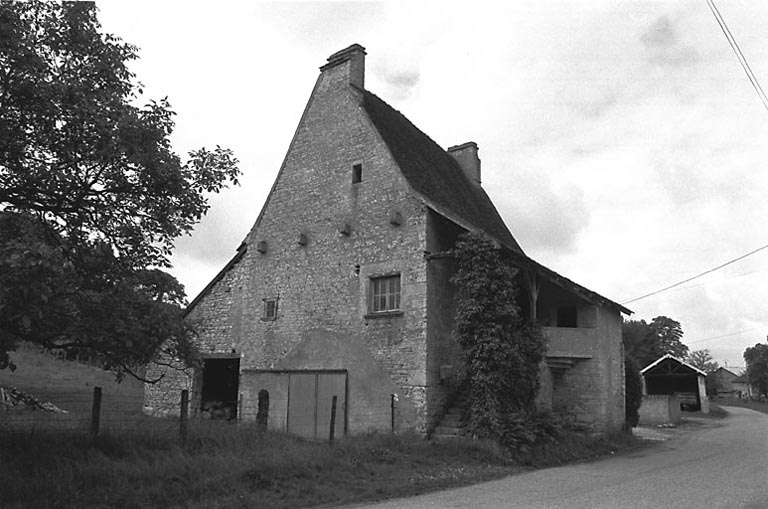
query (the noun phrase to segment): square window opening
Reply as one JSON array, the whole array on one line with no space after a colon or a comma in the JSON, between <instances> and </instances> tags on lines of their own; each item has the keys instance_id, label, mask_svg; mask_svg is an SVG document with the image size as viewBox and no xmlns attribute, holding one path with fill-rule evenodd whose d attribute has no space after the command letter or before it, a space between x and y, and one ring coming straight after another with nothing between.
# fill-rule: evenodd
<instances>
[{"instance_id":1,"label":"square window opening","mask_svg":"<svg viewBox=\"0 0 768 509\"><path fill-rule=\"evenodd\" d=\"M353 184L360 183L362 180L362 164L354 164L352 170L352 182Z\"/></svg>"},{"instance_id":2,"label":"square window opening","mask_svg":"<svg viewBox=\"0 0 768 509\"><path fill-rule=\"evenodd\" d=\"M277 317L278 299L275 298L271 299L263 299L264 304L263 311L262 320L269 321L276 320Z\"/></svg>"},{"instance_id":3,"label":"square window opening","mask_svg":"<svg viewBox=\"0 0 768 509\"><path fill-rule=\"evenodd\" d=\"M567 327L574 328L578 326L578 314L576 306L562 306L557 309L557 327Z\"/></svg>"},{"instance_id":4,"label":"square window opening","mask_svg":"<svg viewBox=\"0 0 768 509\"><path fill-rule=\"evenodd\" d=\"M383 313L400 311L401 287L400 274L390 276L371 278L371 302L370 309L371 313Z\"/></svg>"}]
</instances>

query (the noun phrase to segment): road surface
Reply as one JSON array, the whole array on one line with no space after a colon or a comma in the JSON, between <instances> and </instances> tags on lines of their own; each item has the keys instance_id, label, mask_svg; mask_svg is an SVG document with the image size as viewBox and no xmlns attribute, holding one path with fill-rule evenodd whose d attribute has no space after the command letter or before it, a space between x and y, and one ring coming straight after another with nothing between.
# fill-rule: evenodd
<instances>
[{"instance_id":1,"label":"road surface","mask_svg":"<svg viewBox=\"0 0 768 509\"><path fill-rule=\"evenodd\" d=\"M701 419L688 426L667 432L668 439L637 452L592 463L547 469L471 486L359 507L382 509L506 508L545 509L608 508L612 509L635 508L737 508L760 509L768 508L768 415L738 407L725 407L730 415L722 420Z\"/></svg>"}]
</instances>

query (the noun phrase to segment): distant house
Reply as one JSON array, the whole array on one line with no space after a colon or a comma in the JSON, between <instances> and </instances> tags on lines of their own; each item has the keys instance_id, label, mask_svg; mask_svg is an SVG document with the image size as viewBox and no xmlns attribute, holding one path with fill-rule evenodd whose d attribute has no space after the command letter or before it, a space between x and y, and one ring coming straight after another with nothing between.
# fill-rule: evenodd
<instances>
[{"instance_id":1,"label":"distant house","mask_svg":"<svg viewBox=\"0 0 768 509\"><path fill-rule=\"evenodd\" d=\"M734 396L742 398L751 398L756 395L756 391L754 391L753 387L749 384L748 377L746 373L744 373L731 380L731 385L734 391Z\"/></svg>"},{"instance_id":2,"label":"distant house","mask_svg":"<svg viewBox=\"0 0 768 509\"><path fill-rule=\"evenodd\" d=\"M202 367L182 376L169 372L162 382L147 388L147 406L155 415L177 411L180 388L191 389L191 415L235 417L265 423L269 427L309 437L322 437L330 431L332 400L336 398L335 430L336 434L395 429L429 430L439 424L457 390L461 349L452 332L457 299L450 278L455 269L449 252L460 234L469 231L485 234L507 252L519 269L520 301L528 320L541 324L549 341L546 362L542 363L539 407L566 414L597 431L621 429L624 419L624 370L620 315L630 310L548 269L525 254L482 187L478 145L471 141L444 150L400 113L364 87L366 50L355 44L330 56L321 71L265 204L235 256L188 307L188 318L199 323L199 345L204 357Z\"/></svg>"},{"instance_id":3,"label":"distant house","mask_svg":"<svg viewBox=\"0 0 768 509\"><path fill-rule=\"evenodd\" d=\"M713 380L709 385L714 387L716 391L716 395L727 396L734 396L738 395L738 389L733 386L733 381L738 378L738 375L723 367L719 367L719 368L707 376ZM715 394L710 395L714 396Z\"/></svg>"},{"instance_id":4,"label":"distant house","mask_svg":"<svg viewBox=\"0 0 768 509\"><path fill-rule=\"evenodd\" d=\"M671 355L667 354L658 359L641 370L643 389L643 395L676 395L683 410L700 410L704 413L709 413L709 403L705 386L706 373L691 365Z\"/></svg>"}]
</instances>

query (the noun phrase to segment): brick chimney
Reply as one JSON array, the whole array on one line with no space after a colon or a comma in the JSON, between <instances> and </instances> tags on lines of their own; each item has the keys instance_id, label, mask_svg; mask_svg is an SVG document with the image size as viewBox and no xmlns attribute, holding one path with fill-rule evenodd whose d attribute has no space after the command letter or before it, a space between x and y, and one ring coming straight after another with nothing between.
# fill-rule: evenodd
<instances>
[{"instance_id":1,"label":"brick chimney","mask_svg":"<svg viewBox=\"0 0 768 509\"><path fill-rule=\"evenodd\" d=\"M447 151L459 164L465 174L471 182L477 185L481 185L481 162L478 155L478 145L474 142L469 142L448 148Z\"/></svg>"},{"instance_id":2,"label":"brick chimney","mask_svg":"<svg viewBox=\"0 0 768 509\"><path fill-rule=\"evenodd\" d=\"M347 78L349 83L360 89L364 89L365 59L365 48L358 44L352 44L352 45L331 55L328 59L328 63L320 67L321 73L337 67L344 68L348 74Z\"/></svg>"}]
</instances>

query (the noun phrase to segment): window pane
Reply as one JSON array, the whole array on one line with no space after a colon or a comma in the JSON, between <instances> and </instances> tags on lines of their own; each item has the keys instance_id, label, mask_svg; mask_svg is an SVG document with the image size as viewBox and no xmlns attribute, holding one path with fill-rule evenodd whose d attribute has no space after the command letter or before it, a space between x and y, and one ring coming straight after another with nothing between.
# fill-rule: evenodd
<instances>
[{"instance_id":1,"label":"window pane","mask_svg":"<svg viewBox=\"0 0 768 509\"><path fill-rule=\"evenodd\" d=\"M380 294L377 299L377 311L385 311L386 309L386 295L384 294Z\"/></svg>"},{"instance_id":2,"label":"window pane","mask_svg":"<svg viewBox=\"0 0 768 509\"><path fill-rule=\"evenodd\" d=\"M375 312L379 312L399 310L400 306L400 275L371 279L371 311Z\"/></svg>"}]
</instances>

